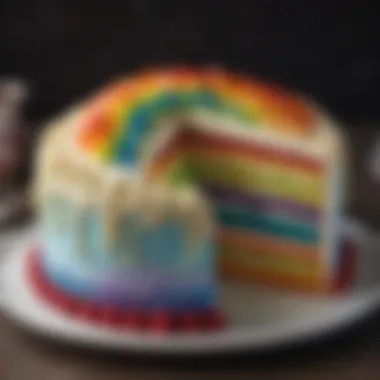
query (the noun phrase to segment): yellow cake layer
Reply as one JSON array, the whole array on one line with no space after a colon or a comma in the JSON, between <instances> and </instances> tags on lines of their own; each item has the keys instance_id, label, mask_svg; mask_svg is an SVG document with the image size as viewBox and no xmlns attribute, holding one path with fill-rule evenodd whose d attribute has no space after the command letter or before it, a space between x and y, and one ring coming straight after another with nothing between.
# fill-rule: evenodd
<instances>
[{"instance_id":1,"label":"yellow cake layer","mask_svg":"<svg viewBox=\"0 0 380 380\"><path fill-rule=\"evenodd\" d=\"M318 246L312 246L299 243L295 241L290 241L285 239L281 239L271 236L267 236L250 231L249 232L231 228L223 228L218 231L217 239L219 244L229 247L233 246L238 250L249 250L253 252L257 251L265 253L273 257L277 257L280 255L296 260L300 259L314 264L319 263L321 259L320 250Z\"/></svg>"},{"instance_id":2,"label":"yellow cake layer","mask_svg":"<svg viewBox=\"0 0 380 380\"><path fill-rule=\"evenodd\" d=\"M277 168L276 165L264 164L260 164L250 161L237 160L227 156L221 156L213 157L212 155L206 156L198 155L196 156L189 156L187 161L193 176L201 182L205 182L234 188L243 191L265 194L269 196L293 200L311 206L319 206L324 200L324 179L318 176L294 172L290 169Z\"/></svg>"},{"instance_id":3,"label":"yellow cake layer","mask_svg":"<svg viewBox=\"0 0 380 380\"><path fill-rule=\"evenodd\" d=\"M323 268L321 262L308 260L308 258L295 258L291 256L290 257L280 251L281 252L273 252L269 254L267 252L253 251L249 249L240 248L233 245L224 244L219 247L219 253L221 256L221 261L226 263L239 265L248 269L262 271L263 273L270 272L295 276L307 277L312 276L318 276Z\"/></svg>"},{"instance_id":4,"label":"yellow cake layer","mask_svg":"<svg viewBox=\"0 0 380 380\"><path fill-rule=\"evenodd\" d=\"M279 273L274 271L262 271L259 267L259 269L242 265L239 263L232 263L226 260L221 262L220 271L221 276L227 279L236 280L243 283L250 283L254 285L262 285L272 287L285 288L291 290L296 290L301 292L314 293L326 292L331 286L330 282L323 274L314 276L299 276L292 274Z\"/></svg>"}]
</instances>

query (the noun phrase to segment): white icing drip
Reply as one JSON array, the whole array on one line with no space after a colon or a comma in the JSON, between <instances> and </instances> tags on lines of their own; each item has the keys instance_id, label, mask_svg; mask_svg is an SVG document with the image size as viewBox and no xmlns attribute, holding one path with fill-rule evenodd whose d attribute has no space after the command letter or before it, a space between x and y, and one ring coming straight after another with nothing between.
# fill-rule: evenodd
<instances>
[{"instance_id":1,"label":"white icing drip","mask_svg":"<svg viewBox=\"0 0 380 380\"><path fill-rule=\"evenodd\" d=\"M75 221L75 226L77 234L76 235L76 250L79 256L85 259L84 255L86 251L85 242L85 214L87 211L86 203L87 195L85 189L86 188L82 188L82 193L80 194L82 202L79 202L79 208L78 206L75 215L74 213Z\"/></svg>"},{"instance_id":2,"label":"white icing drip","mask_svg":"<svg viewBox=\"0 0 380 380\"><path fill-rule=\"evenodd\" d=\"M121 213L119 206L120 203L123 202L122 195L123 197L123 179L119 174L114 173L110 177L108 181L104 181L101 186L99 190L102 194L100 201L101 201L100 207L104 222L106 231L107 244L108 248L112 250L113 244L114 243L118 220Z\"/></svg>"}]
</instances>

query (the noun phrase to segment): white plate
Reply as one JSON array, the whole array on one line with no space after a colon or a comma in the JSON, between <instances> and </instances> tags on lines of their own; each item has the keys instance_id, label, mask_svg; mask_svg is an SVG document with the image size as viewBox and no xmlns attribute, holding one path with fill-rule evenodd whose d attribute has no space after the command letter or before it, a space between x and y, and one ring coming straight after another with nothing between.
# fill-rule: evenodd
<instances>
[{"instance_id":1,"label":"white plate","mask_svg":"<svg viewBox=\"0 0 380 380\"><path fill-rule=\"evenodd\" d=\"M222 332L205 334L161 336L147 333L133 333L116 331L108 327L99 327L68 318L47 306L32 293L24 277L23 265L28 246L33 243L34 238L29 231L24 231L18 239L24 240L24 246L5 256L2 268L2 278L1 285L3 309L18 322L36 332L78 344L115 350L132 350L137 352L167 354L193 354L220 353L233 350L260 350L277 347L304 340L310 340L332 332L356 322L369 315L380 303L380 266L375 262L377 250L371 249L373 240L357 223L350 222L344 227L358 242L360 251L358 255L360 259L355 281L355 292L344 297L313 297L269 292L261 289L224 282L221 287L221 306L230 321L227 329Z\"/></svg>"}]
</instances>

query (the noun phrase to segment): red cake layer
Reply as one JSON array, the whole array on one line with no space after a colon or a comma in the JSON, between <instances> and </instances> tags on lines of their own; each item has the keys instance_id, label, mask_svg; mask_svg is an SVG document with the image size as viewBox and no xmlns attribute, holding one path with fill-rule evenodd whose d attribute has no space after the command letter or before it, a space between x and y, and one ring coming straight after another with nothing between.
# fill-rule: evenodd
<instances>
[{"instance_id":1,"label":"red cake layer","mask_svg":"<svg viewBox=\"0 0 380 380\"><path fill-rule=\"evenodd\" d=\"M316 159L292 151L280 149L279 147L266 146L256 142L231 137L219 136L214 136L212 133L186 130L174 139L172 144L168 144L155 158L155 165L162 166L173 159L173 156L177 156L182 153L195 153L204 151L208 153L231 154L235 157L242 158L250 158L256 161L275 163L287 167L295 168L318 176L322 173L324 168L323 163Z\"/></svg>"},{"instance_id":2,"label":"red cake layer","mask_svg":"<svg viewBox=\"0 0 380 380\"><path fill-rule=\"evenodd\" d=\"M148 331L160 333L185 332L197 332L216 331L222 329L224 325L224 321L218 311L214 310L197 311L195 312L188 311L180 313L172 314L164 310L159 310L147 312L136 309L128 309L101 305L81 299L79 299L67 294L55 286L48 280L43 271L40 264L40 259L41 255L38 249L32 249L27 254L26 267L27 277L34 291L45 301L50 305L61 312L77 319L85 320L91 323L104 325L118 329L140 331Z\"/></svg>"}]
</instances>

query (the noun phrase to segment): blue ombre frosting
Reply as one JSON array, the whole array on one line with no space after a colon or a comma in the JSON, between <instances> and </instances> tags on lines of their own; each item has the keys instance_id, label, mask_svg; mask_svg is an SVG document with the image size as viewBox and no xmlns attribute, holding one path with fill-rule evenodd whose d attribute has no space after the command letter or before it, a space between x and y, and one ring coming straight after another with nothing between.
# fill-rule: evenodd
<instances>
[{"instance_id":1,"label":"blue ombre frosting","mask_svg":"<svg viewBox=\"0 0 380 380\"><path fill-rule=\"evenodd\" d=\"M114 304L142 308L162 308L176 310L185 308L194 310L212 307L215 301L214 253L213 242L205 240L194 245L190 244L183 228L178 221L167 221L157 226L141 226L131 217L120 220L116 228L112 245L107 238L101 214L95 211L84 211L80 216L77 207L56 199L46 204L42 217L44 261L43 268L48 278L62 290L81 298L107 304Z\"/></svg>"}]
</instances>

